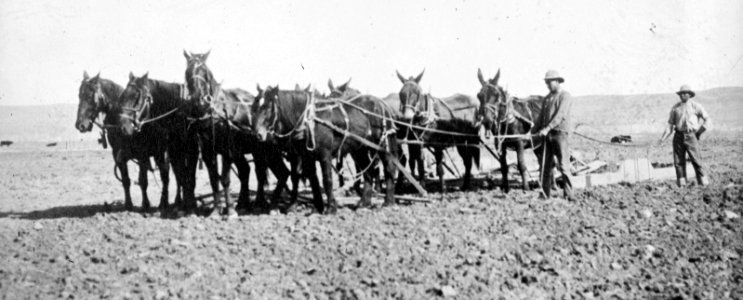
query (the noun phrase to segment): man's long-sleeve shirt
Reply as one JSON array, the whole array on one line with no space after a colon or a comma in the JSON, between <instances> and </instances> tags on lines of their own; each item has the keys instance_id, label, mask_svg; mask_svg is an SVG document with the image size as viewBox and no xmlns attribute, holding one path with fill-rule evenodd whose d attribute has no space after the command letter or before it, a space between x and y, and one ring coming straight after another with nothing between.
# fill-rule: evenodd
<instances>
[{"instance_id":1,"label":"man's long-sleeve shirt","mask_svg":"<svg viewBox=\"0 0 743 300\"><path fill-rule=\"evenodd\" d=\"M668 123L674 126L675 131L688 132L695 132L699 130L702 124L709 128L710 118L708 114L701 104L690 100L685 103L683 102L679 102L672 107L670 114ZM704 121L704 123L700 122L700 119Z\"/></svg>"},{"instance_id":2,"label":"man's long-sleeve shirt","mask_svg":"<svg viewBox=\"0 0 743 300\"><path fill-rule=\"evenodd\" d=\"M569 133L571 130L571 119L570 114L572 103L571 95L567 91L561 90L556 93L551 93L545 97L541 117L541 121L539 124L539 130L546 129Z\"/></svg>"}]
</instances>

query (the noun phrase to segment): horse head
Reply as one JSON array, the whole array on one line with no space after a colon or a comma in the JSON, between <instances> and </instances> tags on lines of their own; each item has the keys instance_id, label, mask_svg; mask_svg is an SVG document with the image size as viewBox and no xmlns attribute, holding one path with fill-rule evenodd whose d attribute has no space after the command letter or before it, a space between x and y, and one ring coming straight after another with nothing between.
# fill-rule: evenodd
<instances>
[{"instance_id":1,"label":"horse head","mask_svg":"<svg viewBox=\"0 0 743 300\"><path fill-rule=\"evenodd\" d=\"M126 87L120 96L119 100L122 111L120 115L120 122L122 129L125 134L130 136L141 129L142 122L150 118L150 112L153 100L151 92L152 81L148 79L148 72L140 77L136 77L130 72L129 77L129 81Z\"/></svg>"},{"instance_id":2,"label":"horse head","mask_svg":"<svg viewBox=\"0 0 743 300\"><path fill-rule=\"evenodd\" d=\"M91 131L93 125L100 112L108 105L107 100L100 81L100 73L93 77L89 77L88 73L84 71L83 79L79 88L79 102L76 122L75 127L82 133Z\"/></svg>"},{"instance_id":3,"label":"horse head","mask_svg":"<svg viewBox=\"0 0 743 300\"><path fill-rule=\"evenodd\" d=\"M207 66L206 61L211 51L201 54L193 54L184 50L183 54L187 61L187 67L185 73L186 82L189 93L189 102L192 108L192 117L200 117L207 113L213 100L219 89L217 88L218 84L214 78L213 74Z\"/></svg>"},{"instance_id":4,"label":"horse head","mask_svg":"<svg viewBox=\"0 0 743 300\"><path fill-rule=\"evenodd\" d=\"M400 113L405 120L411 120L421 113L426 111L427 105L421 88L419 84L425 71L425 69L416 77L410 77L406 79L397 71L396 72L399 79L403 84L403 86L399 92L400 104Z\"/></svg>"},{"instance_id":5,"label":"horse head","mask_svg":"<svg viewBox=\"0 0 743 300\"><path fill-rule=\"evenodd\" d=\"M330 78L328 81L328 86L330 91L329 98L341 98L348 99L356 96L361 94L359 90L352 88L349 86L351 79L350 77L349 80L343 84L339 86L334 86L333 82Z\"/></svg>"},{"instance_id":6,"label":"horse head","mask_svg":"<svg viewBox=\"0 0 743 300\"><path fill-rule=\"evenodd\" d=\"M279 90L278 86L275 87L267 86L266 90L261 89L260 85L257 85L257 94L252 105L252 108L254 116L254 127L253 125L254 134L258 137L260 141L267 141L272 134L277 130L278 123L277 108L278 106Z\"/></svg>"},{"instance_id":7,"label":"horse head","mask_svg":"<svg viewBox=\"0 0 743 300\"><path fill-rule=\"evenodd\" d=\"M500 76L500 68L494 77L490 79L485 80L480 69L478 69L478 79L481 84L481 88L477 95L477 97L480 103L479 118L482 123L485 127L493 132L497 132L498 126L506 117L507 112L509 111L508 106L510 102L504 89L497 84Z\"/></svg>"}]
</instances>

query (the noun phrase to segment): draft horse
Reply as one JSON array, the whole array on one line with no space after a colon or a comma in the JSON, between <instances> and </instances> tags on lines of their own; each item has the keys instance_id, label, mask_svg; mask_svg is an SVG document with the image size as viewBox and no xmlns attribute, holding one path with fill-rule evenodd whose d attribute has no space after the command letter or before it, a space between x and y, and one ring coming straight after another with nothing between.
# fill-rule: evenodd
<instances>
[{"instance_id":1,"label":"draft horse","mask_svg":"<svg viewBox=\"0 0 743 300\"><path fill-rule=\"evenodd\" d=\"M484 79L482 72L479 68L477 76L482 88L477 94L480 105L479 114L483 125L488 132L493 134L495 138L495 148L499 155L499 162L501 166L502 180L502 190L507 193L510 189L508 179L509 168L506 158L507 150L514 150L517 154L517 165L522 181L522 189L529 190L528 172L524 158L524 150L532 147L541 148L541 139L532 139L530 132L534 126L534 122L540 118L543 100L541 96L531 96L524 99L520 99L510 96L498 83L501 74L500 68L492 79ZM535 152L541 161L541 151L535 151Z\"/></svg>"},{"instance_id":2,"label":"draft horse","mask_svg":"<svg viewBox=\"0 0 743 300\"><path fill-rule=\"evenodd\" d=\"M403 86L399 92L400 103L399 112L403 121L410 124L407 133L403 136L409 140L410 167L412 172L418 166L418 180L423 182L425 174L421 147L432 147L436 162L436 170L439 177L439 186L442 192L446 190L443 175L443 160L444 152L447 148L456 147L463 161L465 168L462 190L470 189L471 169L474 162L479 168L480 151L479 146L480 140L476 119L479 105L475 99L466 95L458 94L442 99L423 93L419 84L425 70L416 77L405 78L397 71L397 75ZM411 143L418 143L421 145L415 145Z\"/></svg>"},{"instance_id":3,"label":"draft horse","mask_svg":"<svg viewBox=\"0 0 743 300\"><path fill-rule=\"evenodd\" d=\"M193 128L190 128L187 116L182 110L188 97L188 90L184 85L157 80L149 79L147 74L137 77L130 73L129 82L120 96L121 107L122 111L119 115L119 123L125 137L136 137L150 127L162 133L153 140L146 141L146 143L166 142L166 147L177 182L181 186L183 202L179 210L187 214L196 213L197 207L194 193L196 168L198 161L198 144Z\"/></svg>"},{"instance_id":4,"label":"draft horse","mask_svg":"<svg viewBox=\"0 0 743 300\"><path fill-rule=\"evenodd\" d=\"M333 194L332 159L338 159L350 154L354 161L357 169L357 174L363 174L364 187L359 206L364 207L371 205L373 174L365 171L372 169L378 159L383 163L386 183L385 205L394 205L394 186L395 170L394 159L397 159L397 140L394 135L394 124L392 118L392 113L380 99L369 95L356 96L352 101L332 100L317 100L311 93L302 91L288 91L269 86L256 103L255 131L261 140L275 139L288 153L291 161L293 190L290 209L296 205L298 176L297 166L302 162L302 173L309 178L313 193L313 203L318 212L332 214L337 211L337 204ZM320 162L323 178L323 184L328 206L324 205L316 173L315 162ZM367 112L388 117L383 118L371 116Z\"/></svg>"},{"instance_id":5,"label":"draft horse","mask_svg":"<svg viewBox=\"0 0 743 300\"><path fill-rule=\"evenodd\" d=\"M79 101L75 126L81 133L91 132L94 123L103 130L100 142L106 147L110 144L115 164L114 172L119 171L121 176L120 180L124 189L124 205L126 210L132 210L133 206L129 188L131 184L129 176L127 162L134 159L139 167L139 184L142 194L142 209L146 211L151 205L147 195L148 181L147 171L151 169L150 163L150 157L154 157L159 170L162 186L159 208L165 210L168 206L169 164L166 149L166 144L158 139L160 133L154 128L148 128L142 131L138 136L131 138L126 138L121 131L119 124L119 115L122 109L118 99L124 89L113 81L100 77L100 73L91 77L85 71L79 90ZM175 203L180 204L180 193L177 192ZM101 114L105 116L101 125L97 120Z\"/></svg>"},{"instance_id":6,"label":"draft horse","mask_svg":"<svg viewBox=\"0 0 743 300\"><path fill-rule=\"evenodd\" d=\"M209 172L210 182L214 190L218 190L218 184L220 180L223 187L228 217L237 213L232 206L229 193L230 179L230 167L234 162L241 184L237 210L249 210L249 177L251 168L244 154L252 154L258 181L258 187L256 199L257 206L261 209L268 209L264 189L267 182L267 170L269 166L279 181L273 193L272 205L276 205L278 199L286 185L289 171L284 164L280 153L271 150L270 145L259 141L252 131L253 119L251 108L255 97L248 92L241 89L232 89L222 90L206 64L209 52L202 54L193 54L183 51L187 62L185 76L189 94L188 108L186 109L199 138L203 159ZM222 155L222 173L220 178L216 165L216 154Z\"/></svg>"}]
</instances>

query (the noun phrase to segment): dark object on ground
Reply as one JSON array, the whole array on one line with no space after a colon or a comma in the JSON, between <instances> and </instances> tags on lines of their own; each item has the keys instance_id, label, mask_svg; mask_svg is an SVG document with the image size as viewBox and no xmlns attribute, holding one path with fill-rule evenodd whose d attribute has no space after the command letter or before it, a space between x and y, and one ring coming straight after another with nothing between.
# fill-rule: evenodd
<instances>
[{"instance_id":1,"label":"dark object on ground","mask_svg":"<svg viewBox=\"0 0 743 300\"><path fill-rule=\"evenodd\" d=\"M57 146L57 142L52 142L54 143L50 143L46 144L46 147L53 147Z\"/></svg>"},{"instance_id":2,"label":"dark object on ground","mask_svg":"<svg viewBox=\"0 0 743 300\"><path fill-rule=\"evenodd\" d=\"M5 146L9 147L9 146L13 144L13 141L6 140L2 140L1 142L0 140L0 147Z\"/></svg>"},{"instance_id":3,"label":"dark object on ground","mask_svg":"<svg viewBox=\"0 0 743 300\"><path fill-rule=\"evenodd\" d=\"M611 138L611 143L624 144L628 143L632 143L632 137L628 135L619 135Z\"/></svg>"}]
</instances>

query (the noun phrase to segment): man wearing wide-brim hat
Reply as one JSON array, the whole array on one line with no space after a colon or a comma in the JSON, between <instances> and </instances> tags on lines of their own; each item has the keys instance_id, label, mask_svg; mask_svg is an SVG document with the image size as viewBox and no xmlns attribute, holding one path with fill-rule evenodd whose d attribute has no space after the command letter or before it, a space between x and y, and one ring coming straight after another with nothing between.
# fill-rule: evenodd
<instances>
[{"instance_id":1,"label":"man wearing wide-brim hat","mask_svg":"<svg viewBox=\"0 0 743 300\"><path fill-rule=\"evenodd\" d=\"M545 96L541 114L531 132L538 132L539 136L544 137L542 152L543 156L540 160L542 171L542 178L541 179L544 196L550 198L551 187L553 180L552 170L555 164L555 157L557 164L557 169L561 174L561 180L565 198L571 201L575 200L572 191L569 140L569 136L571 129L571 119L570 114L572 102L570 94L560 86L565 80L556 70L549 70L546 74L544 80L549 90L549 94Z\"/></svg>"},{"instance_id":2,"label":"man wearing wide-brim hat","mask_svg":"<svg viewBox=\"0 0 743 300\"><path fill-rule=\"evenodd\" d=\"M669 138L672 132L674 133L673 144L673 155L678 187L687 185L686 170L686 161L687 153L696 173L698 184L704 186L709 184L705 168L701 161L701 157L699 143L699 138L703 132L707 129L711 123L708 113L704 109L701 104L690 99L695 98L695 92L687 85L682 85L677 93L680 99L671 109L669 120L669 125L661 137L660 144Z\"/></svg>"}]
</instances>

